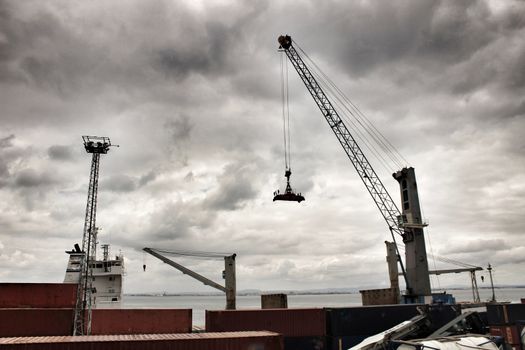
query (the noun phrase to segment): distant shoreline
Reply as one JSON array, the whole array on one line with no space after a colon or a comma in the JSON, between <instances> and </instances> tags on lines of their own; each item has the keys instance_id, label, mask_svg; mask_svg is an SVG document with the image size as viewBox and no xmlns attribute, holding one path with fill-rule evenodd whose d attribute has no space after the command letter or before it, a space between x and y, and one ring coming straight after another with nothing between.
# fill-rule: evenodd
<instances>
[{"instance_id":1,"label":"distant shoreline","mask_svg":"<svg viewBox=\"0 0 525 350\"><path fill-rule=\"evenodd\" d=\"M299 291L295 290L275 291L258 291L260 290L239 291L236 296L255 296L267 294L276 294L299 295L328 295L355 294L359 294L359 290L355 289L329 289L325 290L311 290ZM162 292L151 292L147 293L124 293L125 296L134 296L157 297L188 296L223 296L223 293L207 292L180 292L176 293ZM470 287L452 287L448 288L435 289L433 292L437 292L457 290L470 290ZM503 286L493 287L497 290L502 289L521 289L525 288L525 285L520 285L516 286ZM479 289L490 289L490 287L479 287Z\"/></svg>"}]
</instances>

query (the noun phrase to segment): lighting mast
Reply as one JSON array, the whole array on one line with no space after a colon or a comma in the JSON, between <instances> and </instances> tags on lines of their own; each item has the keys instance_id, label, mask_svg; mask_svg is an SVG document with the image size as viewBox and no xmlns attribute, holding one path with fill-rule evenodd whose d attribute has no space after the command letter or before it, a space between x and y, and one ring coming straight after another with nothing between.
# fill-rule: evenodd
<instances>
[{"instance_id":1,"label":"lighting mast","mask_svg":"<svg viewBox=\"0 0 525 350\"><path fill-rule=\"evenodd\" d=\"M88 136L82 136L86 152L92 154L92 159L86 211L82 243L82 253L77 291L77 296L75 308L73 335L89 335L91 332L91 306L92 283L93 279L92 272L93 264L96 258L96 250L97 236L96 219L97 199L100 157L101 154L107 154L111 145L111 141L108 137Z\"/></svg>"}]
</instances>

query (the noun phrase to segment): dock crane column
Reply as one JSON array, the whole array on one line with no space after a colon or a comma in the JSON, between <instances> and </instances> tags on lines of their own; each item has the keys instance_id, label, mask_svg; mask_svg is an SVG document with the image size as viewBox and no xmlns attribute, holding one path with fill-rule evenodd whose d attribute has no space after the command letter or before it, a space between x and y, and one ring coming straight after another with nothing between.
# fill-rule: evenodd
<instances>
[{"instance_id":1,"label":"dock crane column","mask_svg":"<svg viewBox=\"0 0 525 350\"><path fill-rule=\"evenodd\" d=\"M430 284L428 263L424 236L423 227L428 226L423 220L421 214L415 174L414 168L410 167L396 172L392 175L399 183L400 189L402 209L401 213L398 217L398 226L403 229L402 238L405 245L406 255L405 265L408 282L411 288L411 294L415 296L426 296L431 295L431 288Z\"/></svg>"}]
</instances>

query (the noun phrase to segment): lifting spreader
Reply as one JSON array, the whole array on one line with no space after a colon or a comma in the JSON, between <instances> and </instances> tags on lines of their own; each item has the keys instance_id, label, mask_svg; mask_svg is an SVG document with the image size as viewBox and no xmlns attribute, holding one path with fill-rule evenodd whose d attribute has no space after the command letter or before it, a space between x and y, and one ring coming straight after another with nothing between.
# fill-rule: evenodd
<instances>
[{"instance_id":1,"label":"lifting spreader","mask_svg":"<svg viewBox=\"0 0 525 350\"><path fill-rule=\"evenodd\" d=\"M285 192L281 194L278 189L275 193L274 191L274 196L273 201L296 201L299 203L305 200L305 199L301 194L301 193L298 194L294 193L290 185L290 180L291 172L290 168L285 171L285 176L287 179L287 183L286 187Z\"/></svg>"}]
</instances>

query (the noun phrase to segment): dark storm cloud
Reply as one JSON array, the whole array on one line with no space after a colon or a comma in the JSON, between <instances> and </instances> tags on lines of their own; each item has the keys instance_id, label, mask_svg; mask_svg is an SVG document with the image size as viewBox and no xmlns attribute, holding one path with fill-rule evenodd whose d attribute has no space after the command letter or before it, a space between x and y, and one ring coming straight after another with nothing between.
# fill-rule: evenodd
<instances>
[{"instance_id":1,"label":"dark storm cloud","mask_svg":"<svg viewBox=\"0 0 525 350\"><path fill-rule=\"evenodd\" d=\"M129 176L124 174L113 175L106 179L100 180L100 188L104 190L115 192L120 192L124 193L128 192L132 192L152 182L156 179L157 175L153 170L145 174L138 177Z\"/></svg>"},{"instance_id":2,"label":"dark storm cloud","mask_svg":"<svg viewBox=\"0 0 525 350\"><path fill-rule=\"evenodd\" d=\"M48 154L50 158L54 160L65 161L69 161L74 160L74 155L70 146L57 145L53 145L48 148Z\"/></svg>"},{"instance_id":3,"label":"dark storm cloud","mask_svg":"<svg viewBox=\"0 0 525 350\"><path fill-rule=\"evenodd\" d=\"M0 188L6 185L6 178L9 174L8 161L4 155L2 151L3 149L8 148L12 146L12 142L16 136L12 135L8 136L0 139Z\"/></svg>"},{"instance_id":4,"label":"dark storm cloud","mask_svg":"<svg viewBox=\"0 0 525 350\"><path fill-rule=\"evenodd\" d=\"M191 132L194 126L190 121L190 117L184 115L168 121L166 126L170 133L171 138L175 143L179 143L185 141L189 139L191 135Z\"/></svg>"},{"instance_id":5,"label":"dark storm cloud","mask_svg":"<svg viewBox=\"0 0 525 350\"><path fill-rule=\"evenodd\" d=\"M224 172L218 178L218 188L211 193L207 198L206 207L215 210L226 210L230 211L242 208L247 202L255 197L258 193L253 185L255 177L255 170L251 164L246 165L234 164L229 164L224 168Z\"/></svg>"},{"instance_id":6,"label":"dark storm cloud","mask_svg":"<svg viewBox=\"0 0 525 350\"><path fill-rule=\"evenodd\" d=\"M140 177L138 182L139 186L143 186L146 185L151 182L154 181L157 176L157 174L153 171L151 171L146 174L145 174Z\"/></svg>"},{"instance_id":7,"label":"dark storm cloud","mask_svg":"<svg viewBox=\"0 0 525 350\"><path fill-rule=\"evenodd\" d=\"M110 191L117 192L131 192L137 189L137 180L133 178L126 175L113 175L107 179L100 181L100 188L106 190L106 189Z\"/></svg>"},{"instance_id":8,"label":"dark storm cloud","mask_svg":"<svg viewBox=\"0 0 525 350\"><path fill-rule=\"evenodd\" d=\"M208 74L224 74L234 67L231 62L235 51L233 45L235 31L232 31L223 24L218 22L206 24L205 35L201 37L197 36L193 36L187 42L191 46L185 49L171 48L165 48L159 49L156 60L153 65L164 74L175 79L183 79L189 74L193 73Z\"/></svg>"},{"instance_id":9,"label":"dark storm cloud","mask_svg":"<svg viewBox=\"0 0 525 350\"><path fill-rule=\"evenodd\" d=\"M10 147L12 146L12 142L15 138L15 135L11 134L11 135L4 137L0 139L0 148L5 148Z\"/></svg>"},{"instance_id":10,"label":"dark storm cloud","mask_svg":"<svg viewBox=\"0 0 525 350\"><path fill-rule=\"evenodd\" d=\"M15 174L15 178L14 185L17 187L28 188L39 187L43 187L56 184L61 181L52 175L48 173L44 173L38 172L33 169L25 169Z\"/></svg>"},{"instance_id":11,"label":"dark storm cloud","mask_svg":"<svg viewBox=\"0 0 525 350\"><path fill-rule=\"evenodd\" d=\"M150 242L172 242L178 239L194 234L196 230L203 230L209 227L214 222L216 215L212 212L204 210L200 201L194 201L186 202L179 201L172 202L156 210L150 217L150 221L146 232L143 233L146 240Z\"/></svg>"}]
</instances>

